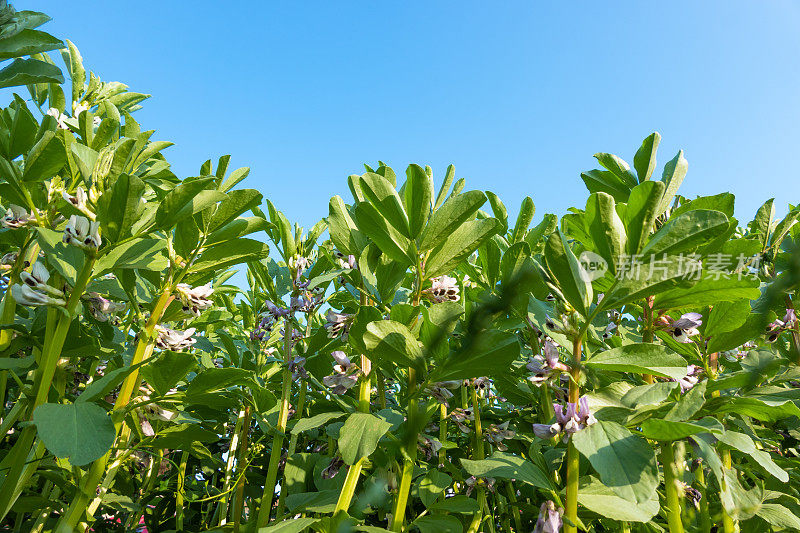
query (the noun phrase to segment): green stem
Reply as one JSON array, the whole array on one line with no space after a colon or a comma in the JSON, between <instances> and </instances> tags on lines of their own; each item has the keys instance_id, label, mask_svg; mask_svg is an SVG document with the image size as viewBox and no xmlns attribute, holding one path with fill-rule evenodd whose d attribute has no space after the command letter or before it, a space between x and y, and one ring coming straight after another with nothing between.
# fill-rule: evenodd
<instances>
[{"instance_id":1,"label":"green stem","mask_svg":"<svg viewBox=\"0 0 800 533\"><path fill-rule=\"evenodd\" d=\"M673 445L671 442L661 442L661 461L663 470L665 489L668 524L670 533L683 533L684 530L681 518L681 496L679 493L679 488L677 474L677 466L675 460Z\"/></svg>"},{"instance_id":2,"label":"green stem","mask_svg":"<svg viewBox=\"0 0 800 533\"><path fill-rule=\"evenodd\" d=\"M440 426L439 428L440 432L439 437L440 443L444 444L447 439L448 428L447 427L448 416L447 411L447 405L443 403L440 406ZM440 466L444 466L446 462L446 450L443 445L439 452L439 462Z\"/></svg>"},{"instance_id":3,"label":"green stem","mask_svg":"<svg viewBox=\"0 0 800 533\"><path fill-rule=\"evenodd\" d=\"M80 489L74 497L69 508L59 521L56 531L72 531L85 513L88 505L95 499L98 487L106 470L111 455L110 451L92 463L80 483ZM170 299L173 289L172 285L168 285L159 298L148 322L138 342L131 362L131 366L138 364L149 357L152 353L154 346L154 331ZM116 440L125 441L128 435L123 429L123 419L126 407L139 383L139 374L138 369L129 374L124 380L117 397L112 412L112 418L117 436L122 438Z\"/></svg>"},{"instance_id":4,"label":"green stem","mask_svg":"<svg viewBox=\"0 0 800 533\"><path fill-rule=\"evenodd\" d=\"M397 532L402 530L417 454L417 435L416 431L417 399L410 399L408 407L408 415L407 426L410 432L407 436L406 449L406 456L402 471L401 481L398 491L393 511L393 520L391 530ZM408 367L408 392L410 396L413 395L416 385L416 374L415 369Z\"/></svg>"},{"instance_id":5,"label":"green stem","mask_svg":"<svg viewBox=\"0 0 800 533\"><path fill-rule=\"evenodd\" d=\"M707 487L706 486L705 474L703 465L702 463L697 466L694 474L701 496L699 504L700 523L701 531L703 533L711 533L711 522L709 510Z\"/></svg>"},{"instance_id":6,"label":"green stem","mask_svg":"<svg viewBox=\"0 0 800 533\"><path fill-rule=\"evenodd\" d=\"M267 475L261 500L256 524L258 528L266 527L269 523L279 465L282 452L288 418L289 402L291 390L291 373L289 369L289 362L291 361L293 324L287 317L284 321L284 361L281 402L279 410L279 415L275 434L273 439Z\"/></svg>"},{"instance_id":7,"label":"green stem","mask_svg":"<svg viewBox=\"0 0 800 533\"><path fill-rule=\"evenodd\" d=\"M473 460L483 460L485 457L485 453L480 412L480 406L476 386L471 386L470 390L475 429L475 440L473 450ZM479 512L475 514L469 528L470 533L479 531L484 518L487 514L488 508L485 489L481 484L480 480L476 480L477 488L477 499L480 507Z\"/></svg>"},{"instance_id":8,"label":"green stem","mask_svg":"<svg viewBox=\"0 0 800 533\"><path fill-rule=\"evenodd\" d=\"M349 508L356 489L365 458L361 458L354 464L350 466L343 486L340 492L334 512L334 516L341 511L347 512ZM365 413L369 412L371 386L371 379L369 375L365 375L362 379L359 388L359 401L358 408L359 412ZM361 360L362 368L368 373L370 362L366 357L362 355Z\"/></svg>"},{"instance_id":9,"label":"green stem","mask_svg":"<svg viewBox=\"0 0 800 533\"><path fill-rule=\"evenodd\" d=\"M176 530L180 532L184 527L184 500L185 488L186 470L189 453L185 449L182 453L179 465L177 483L175 500L176 510Z\"/></svg>"},{"instance_id":10,"label":"green stem","mask_svg":"<svg viewBox=\"0 0 800 533\"><path fill-rule=\"evenodd\" d=\"M297 421L301 420L305 406L306 393L307 387L305 381L301 379L299 384L300 390L298 400L298 405L296 411ZM281 485L282 489L279 497L278 508L276 516L276 520L279 521L283 519L285 506L286 493L287 491L283 489L286 485L285 470L283 480ZM287 463L295 452L299 435L298 433L292 433L289 443L287 454Z\"/></svg>"},{"instance_id":11,"label":"green stem","mask_svg":"<svg viewBox=\"0 0 800 533\"><path fill-rule=\"evenodd\" d=\"M239 533L244 505L244 495L245 479L244 472L239 474L236 488L233 513L234 533ZM246 469L245 461L246 453L248 447L249 431L251 420L251 407L249 404L245 409L246 416L244 425L245 429L242 440L237 461L237 469Z\"/></svg>"},{"instance_id":12,"label":"green stem","mask_svg":"<svg viewBox=\"0 0 800 533\"><path fill-rule=\"evenodd\" d=\"M509 480L506 484L507 495L510 503L510 508L514 519L515 531L519 532L523 532L519 508L516 504L517 502L516 489L514 488L513 481Z\"/></svg>"},{"instance_id":13,"label":"green stem","mask_svg":"<svg viewBox=\"0 0 800 533\"><path fill-rule=\"evenodd\" d=\"M578 452L570 438L567 450L567 471L566 504L565 516L573 524L577 524L577 508L579 469L580 459ZM571 377L569 385L569 402L576 404L578 403L580 396L579 382L582 351L582 336L577 336L573 342L573 363L570 371ZM564 533L577 533L577 526L564 523Z\"/></svg>"},{"instance_id":14,"label":"green stem","mask_svg":"<svg viewBox=\"0 0 800 533\"><path fill-rule=\"evenodd\" d=\"M45 343L40 362L34 376L33 402L29 404L27 418L31 418L34 410L46 400L48 395L70 324L81 297L91 277L95 260L94 256L87 254L82 268L76 279L72 292L66 304L65 312L59 319L51 338ZM36 427L30 424L24 428L8 456L13 459L0 488L0 522L4 519L19 495L21 491L35 471L38 453L39 446L34 450ZM33 459L30 455L33 450Z\"/></svg>"},{"instance_id":15,"label":"green stem","mask_svg":"<svg viewBox=\"0 0 800 533\"><path fill-rule=\"evenodd\" d=\"M243 407L239 412L235 425L234 431L232 435L227 458L223 488L223 492L224 496L220 499L219 506L219 525L222 526L227 523L229 498L228 492L229 492L233 478L233 469L236 459L238 446L241 439L240 435L242 431L245 415L245 410Z\"/></svg>"},{"instance_id":16,"label":"green stem","mask_svg":"<svg viewBox=\"0 0 800 533\"><path fill-rule=\"evenodd\" d=\"M723 529L724 533L735 533L737 529L734 519L729 515L723 506L722 510L723 520ZM724 467L729 470L732 468L732 461L730 451L731 450L725 449L720 453Z\"/></svg>"}]
</instances>

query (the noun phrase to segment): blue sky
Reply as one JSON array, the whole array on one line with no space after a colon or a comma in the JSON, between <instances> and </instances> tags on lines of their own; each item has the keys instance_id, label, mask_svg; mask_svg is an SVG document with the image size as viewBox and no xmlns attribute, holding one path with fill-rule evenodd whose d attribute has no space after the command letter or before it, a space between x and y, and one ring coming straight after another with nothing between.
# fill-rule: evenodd
<instances>
[{"instance_id":1,"label":"blue sky","mask_svg":"<svg viewBox=\"0 0 800 533\"><path fill-rule=\"evenodd\" d=\"M166 153L178 175L195 175L204 160L231 153L232 165L252 167L245 185L260 190L291 218L307 227L326 214L329 197L337 193L349 200L346 176L363 172L362 163L388 162L401 175L409 162L432 165L437 185L451 161L468 188L495 190L514 215L525 194L535 199L538 221L545 212L563 214L569 206L583 207L586 195L579 173L595 167L594 152L613 152L630 162L642 139L654 130L663 134L658 170L682 147L691 166L681 191L685 196L735 192L739 221L749 220L763 200L775 195L778 213L800 200L797 159L800 124L798 51L800 47L800 3L792 1L586 2L225 2L28 2L17 0L15 8L43 10L55 19L43 29L76 43L87 67L104 79L122 81L136 91L153 94L136 118L159 139L176 143Z\"/></svg>"}]
</instances>

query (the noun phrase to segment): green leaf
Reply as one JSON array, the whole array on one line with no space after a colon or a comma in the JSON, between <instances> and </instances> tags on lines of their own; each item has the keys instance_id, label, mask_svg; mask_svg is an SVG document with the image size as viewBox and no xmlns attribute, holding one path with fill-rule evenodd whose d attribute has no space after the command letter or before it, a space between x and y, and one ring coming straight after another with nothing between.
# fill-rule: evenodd
<instances>
[{"instance_id":1,"label":"green leaf","mask_svg":"<svg viewBox=\"0 0 800 533\"><path fill-rule=\"evenodd\" d=\"M451 485L453 481L452 477L435 469L431 469L420 479L417 488L417 495L426 507L430 507L445 490Z\"/></svg>"},{"instance_id":2,"label":"green leaf","mask_svg":"<svg viewBox=\"0 0 800 533\"><path fill-rule=\"evenodd\" d=\"M142 376L151 387L159 394L164 395L197 366L196 356L192 354L183 352L164 351L156 360L144 367L141 371Z\"/></svg>"},{"instance_id":3,"label":"green leaf","mask_svg":"<svg viewBox=\"0 0 800 533\"><path fill-rule=\"evenodd\" d=\"M0 59L7 59L26 56L31 56L39 53L58 49L63 47L64 43L60 40L45 32L32 29L25 29L10 37L0 39Z\"/></svg>"},{"instance_id":4,"label":"green leaf","mask_svg":"<svg viewBox=\"0 0 800 533\"><path fill-rule=\"evenodd\" d=\"M114 183L112 188L103 193L98 203L98 218L101 223L102 235L104 239L115 242L129 235L130 229L139 217L141 210L141 199L145 189L145 184L139 177L126 174L121 174Z\"/></svg>"},{"instance_id":5,"label":"green leaf","mask_svg":"<svg viewBox=\"0 0 800 533\"><path fill-rule=\"evenodd\" d=\"M239 189L227 193L227 196L222 199L216 209L208 224L207 231L209 233L221 228L235 219L240 215L251 209L260 205L263 196L259 191L252 189Z\"/></svg>"},{"instance_id":6,"label":"green leaf","mask_svg":"<svg viewBox=\"0 0 800 533\"><path fill-rule=\"evenodd\" d=\"M707 272L703 278L690 288L676 288L657 294L654 303L654 309L679 309L687 307L701 307L726 302L741 300L754 300L760 296L759 281L746 276L741 279L734 277L715 279L717 275L712 272Z\"/></svg>"},{"instance_id":7,"label":"green leaf","mask_svg":"<svg viewBox=\"0 0 800 533\"><path fill-rule=\"evenodd\" d=\"M103 456L112 446L116 438L116 431L112 421L104 409L93 403L82 402L73 404L54 404L48 403L38 406L33 413L33 422L37 428L38 435L48 450L57 457L69 459L70 463L77 466L85 465Z\"/></svg>"},{"instance_id":8,"label":"green leaf","mask_svg":"<svg viewBox=\"0 0 800 533\"><path fill-rule=\"evenodd\" d=\"M428 220L431 214L434 188L432 177L426 173L424 169L418 165L412 164L407 168L406 172L407 178L404 190L404 197L406 209L408 216L410 231L410 237L416 239L420 235Z\"/></svg>"},{"instance_id":9,"label":"green leaf","mask_svg":"<svg viewBox=\"0 0 800 533\"><path fill-rule=\"evenodd\" d=\"M282 521L270 526L264 527L258 529L258 533L301 533L320 520L316 518L312 518L306 517L304 518L294 518Z\"/></svg>"},{"instance_id":10,"label":"green leaf","mask_svg":"<svg viewBox=\"0 0 800 533\"><path fill-rule=\"evenodd\" d=\"M241 368L231 367L224 368L209 368L199 373L190 381L186 391L187 396L196 395L222 390L237 385L249 384L252 380L252 371Z\"/></svg>"},{"instance_id":11,"label":"green leaf","mask_svg":"<svg viewBox=\"0 0 800 533\"><path fill-rule=\"evenodd\" d=\"M627 202L630 192L631 187L626 184L618 177L609 171L592 170L587 172L582 173L581 177L590 193L600 192L604 192L613 196L615 201L623 203Z\"/></svg>"},{"instance_id":12,"label":"green leaf","mask_svg":"<svg viewBox=\"0 0 800 533\"><path fill-rule=\"evenodd\" d=\"M787 472L776 464L769 453L759 449L755 445L751 437L745 434L732 431L725 431L723 435L717 437L721 442L742 452L747 457L755 461L769 473L783 483L789 482L789 476Z\"/></svg>"},{"instance_id":13,"label":"green leaf","mask_svg":"<svg viewBox=\"0 0 800 533\"><path fill-rule=\"evenodd\" d=\"M473 217L478 210L487 200L486 195L480 191L468 191L468 192L451 196L431 216L422 234L419 247L420 251L426 251L443 244L445 240L449 239L451 234L467 220Z\"/></svg>"},{"instance_id":14,"label":"green leaf","mask_svg":"<svg viewBox=\"0 0 800 533\"><path fill-rule=\"evenodd\" d=\"M588 482L582 477L578 492L578 502L589 510L600 515L613 520L636 522L649 522L659 511L660 507L658 499L654 498L645 502L637 503L621 498L611 489L592 476Z\"/></svg>"},{"instance_id":15,"label":"green leaf","mask_svg":"<svg viewBox=\"0 0 800 533\"><path fill-rule=\"evenodd\" d=\"M574 308L584 316L593 299L593 292L591 282L585 279L585 273L568 244L565 236L557 229L548 239L545 246L545 260L552 279L566 299Z\"/></svg>"},{"instance_id":16,"label":"green leaf","mask_svg":"<svg viewBox=\"0 0 800 533\"><path fill-rule=\"evenodd\" d=\"M368 413L357 412L351 414L340 429L338 442L340 452L345 463L349 465L355 464L359 459L370 456L375 450L381 437L391 428L391 423Z\"/></svg>"},{"instance_id":17,"label":"green leaf","mask_svg":"<svg viewBox=\"0 0 800 533\"><path fill-rule=\"evenodd\" d=\"M646 297L677 287L692 286L695 282L687 277L688 267L680 257L668 256L664 258L653 257L653 261L635 265L631 262L623 271L622 266L618 266L617 271L618 280L613 287L604 297L600 303L601 309L614 309L631 302L640 301Z\"/></svg>"},{"instance_id":18,"label":"green leaf","mask_svg":"<svg viewBox=\"0 0 800 533\"><path fill-rule=\"evenodd\" d=\"M296 423L291 429L291 433L298 434L325 425L332 420L340 418L346 414L342 412L328 412L326 413L321 413L307 418L303 418Z\"/></svg>"},{"instance_id":19,"label":"green leaf","mask_svg":"<svg viewBox=\"0 0 800 533\"><path fill-rule=\"evenodd\" d=\"M703 406L705 402L705 394L708 382L704 381L697 384L680 399L675 404L664 417L665 420L684 421L688 420L696 414Z\"/></svg>"},{"instance_id":20,"label":"green leaf","mask_svg":"<svg viewBox=\"0 0 800 533\"><path fill-rule=\"evenodd\" d=\"M479 506L476 500L474 500L464 495L455 495L433 504L428 508L432 511L441 511L445 513L466 514L471 514L475 513L479 510Z\"/></svg>"},{"instance_id":21,"label":"green leaf","mask_svg":"<svg viewBox=\"0 0 800 533\"><path fill-rule=\"evenodd\" d=\"M659 482L659 474L654 451L645 440L632 434L625 428L617 423L605 421L598 422L578 432L573 435L572 442L579 452L587 458L599 475L602 482L623 499L642 504L654 499Z\"/></svg>"},{"instance_id":22,"label":"green leaf","mask_svg":"<svg viewBox=\"0 0 800 533\"><path fill-rule=\"evenodd\" d=\"M642 255L649 255L676 254L690 251L720 235L728 228L728 218L725 214L718 211L706 210L693 210L672 218L653 235L642 250Z\"/></svg>"},{"instance_id":23,"label":"green leaf","mask_svg":"<svg viewBox=\"0 0 800 533\"><path fill-rule=\"evenodd\" d=\"M414 264L414 255L411 241L392 226L371 203L361 202L355 206L354 215L358 229L371 239L380 249L385 254L398 263L406 265Z\"/></svg>"},{"instance_id":24,"label":"green leaf","mask_svg":"<svg viewBox=\"0 0 800 533\"><path fill-rule=\"evenodd\" d=\"M666 186L662 182L648 180L633 188L630 195L624 217L627 239L627 251L629 255L638 254L654 228L655 219L659 214L657 210Z\"/></svg>"},{"instance_id":25,"label":"green leaf","mask_svg":"<svg viewBox=\"0 0 800 533\"><path fill-rule=\"evenodd\" d=\"M392 369L395 365L418 368L424 362L424 358L417 341L405 325L393 321L380 320L369 323L366 327L366 332L362 338L371 358L380 366Z\"/></svg>"},{"instance_id":26,"label":"green leaf","mask_svg":"<svg viewBox=\"0 0 800 533\"><path fill-rule=\"evenodd\" d=\"M553 486L546 474L535 464L512 454L500 452L495 452L491 457L481 460L460 459L462 464L468 474L478 477L487 477L503 479L515 479L539 488L547 490L553 490Z\"/></svg>"},{"instance_id":27,"label":"green leaf","mask_svg":"<svg viewBox=\"0 0 800 533\"><path fill-rule=\"evenodd\" d=\"M763 519L773 526L781 528L790 528L800 530L800 519L787 508L780 504L764 503L756 510L756 515Z\"/></svg>"},{"instance_id":28,"label":"green leaf","mask_svg":"<svg viewBox=\"0 0 800 533\"><path fill-rule=\"evenodd\" d=\"M411 237L408 217L403 207L402 202L397 192L392 184L384 177L378 174L367 172L359 178L362 191L366 198L375 208L380 215L398 232L403 236L407 238Z\"/></svg>"},{"instance_id":29,"label":"green leaf","mask_svg":"<svg viewBox=\"0 0 800 533\"><path fill-rule=\"evenodd\" d=\"M529 226L533 219L535 211L535 206L533 201L528 195L523 200L520 209L511 237L511 242L514 243L522 241L525 237Z\"/></svg>"},{"instance_id":30,"label":"green leaf","mask_svg":"<svg viewBox=\"0 0 800 533\"><path fill-rule=\"evenodd\" d=\"M732 331L743 325L751 312L751 306L749 301L745 299L731 302L723 302L713 305L703 332L705 337L712 337L719 334Z\"/></svg>"},{"instance_id":31,"label":"green leaf","mask_svg":"<svg viewBox=\"0 0 800 533\"><path fill-rule=\"evenodd\" d=\"M685 376L687 364L683 358L662 345L647 343L637 343L622 346L598 353L586 362L587 367L598 369L641 374L648 374L679 379Z\"/></svg>"},{"instance_id":32,"label":"green leaf","mask_svg":"<svg viewBox=\"0 0 800 533\"><path fill-rule=\"evenodd\" d=\"M262 231L268 230L272 226L266 219L259 216L241 217L232 221L210 234L206 241L206 246L212 246L227 241Z\"/></svg>"},{"instance_id":33,"label":"green leaf","mask_svg":"<svg viewBox=\"0 0 800 533\"><path fill-rule=\"evenodd\" d=\"M637 151L634 158L634 167L636 171L639 183L643 183L651 178L656 166L656 152L662 136L657 132L655 132L644 139L641 146Z\"/></svg>"},{"instance_id":34,"label":"green leaf","mask_svg":"<svg viewBox=\"0 0 800 533\"><path fill-rule=\"evenodd\" d=\"M627 242L626 231L622 221L617 213L614 198L607 193L599 192L590 195L586 205L585 217L587 229L592 238L592 244L600 256L605 259L611 272L615 273L615 266L626 251Z\"/></svg>"},{"instance_id":35,"label":"green leaf","mask_svg":"<svg viewBox=\"0 0 800 533\"><path fill-rule=\"evenodd\" d=\"M726 192L718 195L699 197L684 203L671 211L670 216L674 218L679 215L692 210L713 210L722 212L730 218L734 216L734 211L735 195Z\"/></svg>"},{"instance_id":36,"label":"green leaf","mask_svg":"<svg viewBox=\"0 0 800 533\"><path fill-rule=\"evenodd\" d=\"M132 269L149 270L160 272L168 267L168 260L165 254L166 242L159 239L142 238L129 241L121 245L110 248L110 252L104 255L96 262L93 273L95 277L104 275L118 269Z\"/></svg>"},{"instance_id":37,"label":"green leaf","mask_svg":"<svg viewBox=\"0 0 800 533\"><path fill-rule=\"evenodd\" d=\"M497 219L489 218L490 219L473 220L465 222L449 235L447 239L438 246L434 248L425 264L425 275L430 278L451 272L484 242L500 231L501 225Z\"/></svg>"},{"instance_id":38,"label":"green leaf","mask_svg":"<svg viewBox=\"0 0 800 533\"><path fill-rule=\"evenodd\" d=\"M684 157L681 149L676 156L666 164L662 176L662 181L666 186L662 199L657 210L657 214L659 215L665 212L672 202L688 170L688 162Z\"/></svg>"},{"instance_id":39,"label":"green leaf","mask_svg":"<svg viewBox=\"0 0 800 533\"><path fill-rule=\"evenodd\" d=\"M463 527L460 521L455 517L444 515L428 515L417 518L412 524L420 529L420 533L463 533Z\"/></svg>"},{"instance_id":40,"label":"green leaf","mask_svg":"<svg viewBox=\"0 0 800 533\"><path fill-rule=\"evenodd\" d=\"M185 181L169 192L161 203L156 213L156 225L162 229L169 229L175 226L180 220L199 212L213 205L227 196L223 193L209 188L215 185L214 178L198 178Z\"/></svg>"},{"instance_id":41,"label":"green leaf","mask_svg":"<svg viewBox=\"0 0 800 533\"><path fill-rule=\"evenodd\" d=\"M335 196L330 199L328 222L330 235L336 249L344 254L351 255L359 255L361 251L366 244L366 239L362 236L355 223L351 217L341 197Z\"/></svg>"},{"instance_id":42,"label":"green leaf","mask_svg":"<svg viewBox=\"0 0 800 533\"><path fill-rule=\"evenodd\" d=\"M0 70L0 88L10 87L30 84L47 83L61 84L65 81L60 69L56 66L46 62L35 59L15 59L12 63Z\"/></svg>"},{"instance_id":43,"label":"green leaf","mask_svg":"<svg viewBox=\"0 0 800 533\"><path fill-rule=\"evenodd\" d=\"M495 330L488 330L472 337L462 346L461 350L451 355L435 372L438 381L497 375L509 372L512 362L520 356L520 346L517 337L514 333Z\"/></svg>"},{"instance_id":44,"label":"green leaf","mask_svg":"<svg viewBox=\"0 0 800 533\"><path fill-rule=\"evenodd\" d=\"M627 163L616 155L605 153L598 153L593 156L600 162L600 164L617 177L623 183L631 188L637 185L638 182L636 177L630 170L628 163Z\"/></svg>"},{"instance_id":45,"label":"green leaf","mask_svg":"<svg viewBox=\"0 0 800 533\"><path fill-rule=\"evenodd\" d=\"M30 150L25 159L25 168L23 174L23 181L42 181L50 178L54 175L63 167L66 160L66 154L63 141L52 131L45 131L39 140Z\"/></svg>"},{"instance_id":46,"label":"green leaf","mask_svg":"<svg viewBox=\"0 0 800 533\"><path fill-rule=\"evenodd\" d=\"M259 260L267 257L269 253L269 248L266 244L247 238L236 238L238 239L229 240L205 250L199 257L190 270L195 273L210 271L220 271L237 264Z\"/></svg>"},{"instance_id":47,"label":"green leaf","mask_svg":"<svg viewBox=\"0 0 800 533\"><path fill-rule=\"evenodd\" d=\"M710 428L688 422L663 420L655 418L651 418L642 422L640 426L643 435L647 438L659 441L673 441L683 439L693 434L708 432Z\"/></svg>"},{"instance_id":48,"label":"green leaf","mask_svg":"<svg viewBox=\"0 0 800 533\"><path fill-rule=\"evenodd\" d=\"M494 193L490 191L485 192L489 201L494 217L501 223L501 227L498 233L504 237L508 230L508 213L506 208L501 199Z\"/></svg>"}]
</instances>

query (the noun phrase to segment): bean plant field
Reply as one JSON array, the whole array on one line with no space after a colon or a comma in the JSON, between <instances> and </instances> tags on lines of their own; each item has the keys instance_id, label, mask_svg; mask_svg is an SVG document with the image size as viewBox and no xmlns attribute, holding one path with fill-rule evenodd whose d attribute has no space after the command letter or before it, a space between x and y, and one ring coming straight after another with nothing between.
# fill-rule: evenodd
<instances>
[{"instance_id":1,"label":"bean plant field","mask_svg":"<svg viewBox=\"0 0 800 533\"><path fill-rule=\"evenodd\" d=\"M170 169L168 143L134 118L147 97L89 70L75 45L40 29L49 17L3 3L0 10L0 87L11 87L0 111L0 269L0 529L18 532L126 531L313 532L759 532L800 530L800 328L795 310L800 279L800 210L789 199L767 200L750 221L734 219L734 192L691 198L680 196L689 165L682 152L656 159L660 134L647 135L629 162L609 153L595 153L598 168L579 173L587 190L565 214L535 213L536 181L510 218L502 200L490 191L473 190L455 171L416 164L394 169L379 161L365 165L363 174L344 176L317 224L307 230L292 222L260 191L240 186L250 170L230 167L228 155L200 162L196 176L178 176Z\"/></svg>"}]
</instances>

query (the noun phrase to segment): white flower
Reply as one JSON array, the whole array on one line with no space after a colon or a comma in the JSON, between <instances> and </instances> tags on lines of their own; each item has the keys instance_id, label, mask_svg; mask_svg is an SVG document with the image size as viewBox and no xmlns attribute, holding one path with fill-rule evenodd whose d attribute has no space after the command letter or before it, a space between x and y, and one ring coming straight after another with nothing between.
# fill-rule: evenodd
<instances>
[{"instance_id":1,"label":"white flower","mask_svg":"<svg viewBox=\"0 0 800 533\"><path fill-rule=\"evenodd\" d=\"M50 277L48 270L44 265L43 261L37 261L32 267L30 273L25 271L20 272L20 280L27 286L36 291L46 293L58 299L63 299L64 295L62 291L55 288L47 284Z\"/></svg>"},{"instance_id":2,"label":"white flower","mask_svg":"<svg viewBox=\"0 0 800 533\"><path fill-rule=\"evenodd\" d=\"M432 287L425 292L432 297L431 299L436 302L452 301L455 302L459 301L459 289L456 278L444 275L443 276L431 278L432 283Z\"/></svg>"},{"instance_id":3,"label":"white flower","mask_svg":"<svg viewBox=\"0 0 800 533\"><path fill-rule=\"evenodd\" d=\"M66 130L70 128L69 127L64 120L68 118L66 114L62 113L56 108L51 108L47 111L47 115L54 117L57 121L57 128Z\"/></svg>"},{"instance_id":4,"label":"white flower","mask_svg":"<svg viewBox=\"0 0 800 533\"><path fill-rule=\"evenodd\" d=\"M92 221L82 216L72 215L69 220L67 225L64 230L63 242L74 245L86 250L95 250L101 246L101 239L99 233L99 223Z\"/></svg>"},{"instance_id":5,"label":"white flower","mask_svg":"<svg viewBox=\"0 0 800 533\"><path fill-rule=\"evenodd\" d=\"M85 111L89 110L89 105L84 102L72 102L73 112L73 117L78 117Z\"/></svg>"},{"instance_id":6,"label":"white flower","mask_svg":"<svg viewBox=\"0 0 800 533\"><path fill-rule=\"evenodd\" d=\"M65 191L62 191L62 195L63 199L73 205L78 210L85 214L90 219L94 221L95 215L88 206L88 196L85 190L80 186L76 188L75 196L72 196Z\"/></svg>"},{"instance_id":7,"label":"white flower","mask_svg":"<svg viewBox=\"0 0 800 533\"><path fill-rule=\"evenodd\" d=\"M201 311L213 307L214 303L210 298L214 291L209 284L193 288L186 284L182 283L177 285L176 289L183 307L183 311L187 312L196 317L200 316Z\"/></svg>"},{"instance_id":8,"label":"white flower","mask_svg":"<svg viewBox=\"0 0 800 533\"><path fill-rule=\"evenodd\" d=\"M16 284L11 287L12 294L16 302L21 305L36 306L63 306L66 304L65 300L49 296L45 293L38 291L27 285Z\"/></svg>"},{"instance_id":9,"label":"white flower","mask_svg":"<svg viewBox=\"0 0 800 533\"><path fill-rule=\"evenodd\" d=\"M17 205L11 204L5 216L2 220L2 225L3 227L16 229L25 225L34 217L24 208Z\"/></svg>"},{"instance_id":10,"label":"white flower","mask_svg":"<svg viewBox=\"0 0 800 533\"><path fill-rule=\"evenodd\" d=\"M126 307L125 303L111 301L96 292L91 292L83 295L82 299L86 300L89 304L89 310L93 317L100 322L105 322L107 321L118 313L124 311Z\"/></svg>"},{"instance_id":11,"label":"white flower","mask_svg":"<svg viewBox=\"0 0 800 533\"><path fill-rule=\"evenodd\" d=\"M193 337L196 328L190 328L182 332L161 326L156 326L158 336L156 342L157 346L162 350L181 351L190 348L196 341Z\"/></svg>"}]
</instances>

